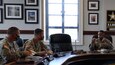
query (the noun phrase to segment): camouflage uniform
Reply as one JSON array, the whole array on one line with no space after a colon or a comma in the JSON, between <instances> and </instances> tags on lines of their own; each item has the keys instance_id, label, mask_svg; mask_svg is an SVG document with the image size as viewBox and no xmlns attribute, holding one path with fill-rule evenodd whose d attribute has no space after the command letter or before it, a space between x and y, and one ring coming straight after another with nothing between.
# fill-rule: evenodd
<instances>
[{"instance_id":1,"label":"camouflage uniform","mask_svg":"<svg viewBox=\"0 0 115 65\"><path fill-rule=\"evenodd\" d=\"M20 53L19 48L17 44L13 42L11 43L8 42L7 38L4 38L4 39L0 41L0 48L1 52L0 52L2 57L6 59L4 60L8 60L6 61L9 62L16 60L20 57L21 54Z\"/></svg>"},{"instance_id":2,"label":"camouflage uniform","mask_svg":"<svg viewBox=\"0 0 115 65\"><path fill-rule=\"evenodd\" d=\"M34 44L33 39L31 40L29 40L24 43L24 50L37 52L43 51L47 51L49 49L44 45L42 40Z\"/></svg>"},{"instance_id":3,"label":"camouflage uniform","mask_svg":"<svg viewBox=\"0 0 115 65\"><path fill-rule=\"evenodd\" d=\"M89 47L91 51L97 50L104 49L112 50L113 48L112 42L109 40L105 38L104 38L101 40L97 38L92 38L96 40L90 44Z\"/></svg>"}]
</instances>

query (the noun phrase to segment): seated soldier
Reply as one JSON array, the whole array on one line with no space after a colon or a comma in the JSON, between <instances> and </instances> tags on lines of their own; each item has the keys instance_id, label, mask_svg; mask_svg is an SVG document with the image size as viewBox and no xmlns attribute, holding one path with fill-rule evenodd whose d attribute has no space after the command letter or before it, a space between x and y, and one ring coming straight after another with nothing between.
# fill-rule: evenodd
<instances>
[{"instance_id":1,"label":"seated soldier","mask_svg":"<svg viewBox=\"0 0 115 65\"><path fill-rule=\"evenodd\" d=\"M113 49L112 40L112 36L111 38L108 34L107 36L103 30L100 30L98 33L98 35L95 35L93 36L91 44L90 43L89 48L91 51L105 49L112 50Z\"/></svg>"},{"instance_id":2,"label":"seated soldier","mask_svg":"<svg viewBox=\"0 0 115 65\"><path fill-rule=\"evenodd\" d=\"M33 56L35 54L41 56L46 56L48 54L52 54L52 51L47 48L43 43L44 36L43 35L43 30L39 29L35 29L34 34L34 38L30 40L27 40L24 44L24 50L25 50L29 51L33 53Z\"/></svg>"},{"instance_id":3,"label":"seated soldier","mask_svg":"<svg viewBox=\"0 0 115 65\"><path fill-rule=\"evenodd\" d=\"M8 62L16 61L18 59L23 56L27 56L31 54L30 53L29 51L20 51L18 46L16 42L17 38L18 39L20 32L18 28L16 27L10 27L7 32L7 37L0 41L0 47L1 53L0 51L2 58L3 56L4 60L6 60Z\"/></svg>"}]
</instances>

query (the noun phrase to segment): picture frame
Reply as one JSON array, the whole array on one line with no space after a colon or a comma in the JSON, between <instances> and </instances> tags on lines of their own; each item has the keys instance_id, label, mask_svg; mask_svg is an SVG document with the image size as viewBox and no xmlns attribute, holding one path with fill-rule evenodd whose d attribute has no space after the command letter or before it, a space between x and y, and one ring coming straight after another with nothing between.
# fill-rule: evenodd
<instances>
[{"instance_id":1,"label":"picture frame","mask_svg":"<svg viewBox=\"0 0 115 65\"><path fill-rule=\"evenodd\" d=\"M15 20L19 19L23 19L23 4L6 4L5 2L4 7L5 20L6 19L17 19Z\"/></svg>"},{"instance_id":2,"label":"picture frame","mask_svg":"<svg viewBox=\"0 0 115 65\"><path fill-rule=\"evenodd\" d=\"M40 0L25 0L25 6L38 6L38 1Z\"/></svg>"},{"instance_id":3,"label":"picture frame","mask_svg":"<svg viewBox=\"0 0 115 65\"><path fill-rule=\"evenodd\" d=\"M97 13L89 13L88 16L88 23L91 25L97 25L99 20L99 14Z\"/></svg>"},{"instance_id":4,"label":"picture frame","mask_svg":"<svg viewBox=\"0 0 115 65\"><path fill-rule=\"evenodd\" d=\"M99 9L99 1L88 1L88 10L91 11L98 11Z\"/></svg>"},{"instance_id":5,"label":"picture frame","mask_svg":"<svg viewBox=\"0 0 115 65\"><path fill-rule=\"evenodd\" d=\"M107 10L107 20L108 22L112 22L113 21L114 23L115 19L115 10Z\"/></svg>"},{"instance_id":6,"label":"picture frame","mask_svg":"<svg viewBox=\"0 0 115 65\"><path fill-rule=\"evenodd\" d=\"M0 6L4 5L3 4L3 0L0 0Z\"/></svg>"},{"instance_id":7,"label":"picture frame","mask_svg":"<svg viewBox=\"0 0 115 65\"><path fill-rule=\"evenodd\" d=\"M0 8L0 23L3 23L3 10L4 9Z\"/></svg>"},{"instance_id":8,"label":"picture frame","mask_svg":"<svg viewBox=\"0 0 115 65\"><path fill-rule=\"evenodd\" d=\"M107 10L106 17L107 17L106 20L107 18L106 25L107 25L106 30L115 30L112 28L115 28L115 10Z\"/></svg>"},{"instance_id":9,"label":"picture frame","mask_svg":"<svg viewBox=\"0 0 115 65\"><path fill-rule=\"evenodd\" d=\"M38 11L40 10L36 9L25 9L25 23L28 24L38 24L39 22L38 18L39 20L38 16L39 17Z\"/></svg>"}]
</instances>

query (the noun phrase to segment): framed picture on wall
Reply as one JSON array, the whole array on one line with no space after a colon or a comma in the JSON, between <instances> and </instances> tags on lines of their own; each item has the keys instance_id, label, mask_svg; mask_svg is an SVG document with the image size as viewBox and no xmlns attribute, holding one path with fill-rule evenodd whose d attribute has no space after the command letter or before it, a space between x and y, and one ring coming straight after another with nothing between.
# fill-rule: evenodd
<instances>
[{"instance_id":1,"label":"framed picture on wall","mask_svg":"<svg viewBox=\"0 0 115 65\"><path fill-rule=\"evenodd\" d=\"M107 21L111 22L112 20L114 23L115 19L115 10L107 10Z\"/></svg>"},{"instance_id":2,"label":"framed picture on wall","mask_svg":"<svg viewBox=\"0 0 115 65\"><path fill-rule=\"evenodd\" d=\"M40 0L25 0L25 5L28 6L38 6L38 1Z\"/></svg>"},{"instance_id":3,"label":"framed picture on wall","mask_svg":"<svg viewBox=\"0 0 115 65\"><path fill-rule=\"evenodd\" d=\"M91 25L97 25L98 24L98 20L99 16L98 13L89 13L88 16L88 23Z\"/></svg>"},{"instance_id":4,"label":"framed picture on wall","mask_svg":"<svg viewBox=\"0 0 115 65\"><path fill-rule=\"evenodd\" d=\"M23 4L4 4L4 9L5 19L23 19Z\"/></svg>"},{"instance_id":5,"label":"framed picture on wall","mask_svg":"<svg viewBox=\"0 0 115 65\"><path fill-rule=\"evenodd\" d=\"M88 10L91 11L98 11L99 9L99 1L88 1Z\"/></svg>"},{"instance_id":6,"label":"framed picture on wall","mask_svg":"<svg viewBox=\"0 0 115 65\"><path fill-rule=\"evenodd\" d=\"M4 9L0 8L0 23L3 23L3 10Z\"/></svg>"},{"instance_id":7,"label":"framed picture on wall","mask_svg":"<svg viewBox=\"0 0 115 65\"><path fill-rule=\"evenodd\" d=\"M0 0L0 6L3 5L3 0Z\"/></svg>"},{"instance_id":8,"label":"framed picture on wall","mask_svg":"<svg viewBox=\"0 0 115 65\"><path fill-rule=\"evenodd\" d=\"M38 20L39 22L38 18L39 20L38 15L38 9L25 9L25 23L32 24L38 24L39 23Z\"/></svg>"}]
</instances>

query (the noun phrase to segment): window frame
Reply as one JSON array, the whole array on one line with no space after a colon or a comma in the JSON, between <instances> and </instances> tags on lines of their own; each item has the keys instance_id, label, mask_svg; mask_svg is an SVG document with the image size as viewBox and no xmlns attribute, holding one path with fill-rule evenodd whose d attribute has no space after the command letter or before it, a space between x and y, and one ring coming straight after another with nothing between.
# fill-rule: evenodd
<instances>
[{"instance_id":1,"label":"window frame","mask_svg":"<svg viewBox=\"0 0 115 65\"><path fill-rule=\"evenodd\" d=\"M80 1L78 5L79 5L79 12L80 14L78 18L79 20L79 30L78 28L79 32L78 33L79 37L79 41L72 41L72 45L83 45L83 0L78 0ZM46 9L49 7L45 7L49 5L45 3L47 3L47 0L45 0L44 3L44 36L46 36L46 29L47 30L49 29L47 28L46 28L46 24L49 24L45 21L48 20L48 16L47 18L48 14L46 14L47 12L45 11L49 9ZM50 43L49 42L49 40L46 40L46 37L44 39L46 44ZM48 34L48 33L47 32L47 34ZM48 36L48 38L49 38L49 37Z\"/></svg>"}]
</instances>

